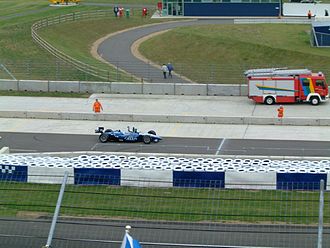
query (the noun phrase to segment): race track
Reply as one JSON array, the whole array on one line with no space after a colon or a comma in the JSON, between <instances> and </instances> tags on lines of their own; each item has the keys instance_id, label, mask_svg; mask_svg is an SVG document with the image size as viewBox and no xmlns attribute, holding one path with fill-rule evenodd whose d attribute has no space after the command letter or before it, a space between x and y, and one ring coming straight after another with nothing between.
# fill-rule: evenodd
<instances>
[{"instance_id":1,"label":"race track","mask_svg":"<svg viewBox=\"0 0 330 248\"><path fill-rule=\"evenodd\" d=\"M224 139L220 137L212 139L208 138L180 138L166 137L160 142L147 145L142 143L122 143L116 142L100 143L98 140L98 135L60 134L34 133L0 133L0 147L8 146L15 153L42 152L60 152L83 151L148 153L155 154L165 153L168 154L192 154L215 155L237 155L260 156L288 156L311 157L328 157L330 153L330 141L295 141L273 140L251 139Z\"/></svg>"}]
</instances>

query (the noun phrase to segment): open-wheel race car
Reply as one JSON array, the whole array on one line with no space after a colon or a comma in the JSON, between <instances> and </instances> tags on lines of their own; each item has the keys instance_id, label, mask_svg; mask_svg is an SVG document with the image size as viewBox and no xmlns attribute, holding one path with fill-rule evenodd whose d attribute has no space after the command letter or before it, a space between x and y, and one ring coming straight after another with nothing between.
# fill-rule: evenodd
<instances>
[{"instance_id":1,"label":"open-wheel race car","mask_svg":"<svg viewBox=\"0 0 330 248\"><path fill-rule=\"evenodd\" d=\"M144 142L145 144L149 144L152 142L156 143L160 141L162 139L161 137L157 135L155 131L151 130L146 133L142 133L137 130L137 128L132 127L131 131L129 126L128 128L128 132L124 132L120 130L105 129L104 127L98 127L95 131L95 133L100 133L99 138L100 142L105 143L110 141L129 142Z\"/></svg>"}]
</instances>

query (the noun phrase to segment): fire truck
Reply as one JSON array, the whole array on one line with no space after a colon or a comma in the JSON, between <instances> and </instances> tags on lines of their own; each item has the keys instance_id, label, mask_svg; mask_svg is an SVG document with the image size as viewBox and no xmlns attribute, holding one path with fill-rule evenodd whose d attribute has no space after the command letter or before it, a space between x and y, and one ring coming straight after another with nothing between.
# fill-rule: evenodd
<instances>
[{"instance_id":1,"label":"fire truck","mask_svg":"<svg viewBox=\"0 0 330 248\"><path fill-rule=\"evenodd\" d=\"M324 75L322 72L314 73L307 69L297 69L275 68L267 68L265 69L253 69L245 71L245 75L248 81L248 97L258 103L264 103L268 105L271 105L275 103L284 103L307 102L311 103L313 105L317 105L321 102L326 102L329 98L328 86Z\"/></svg>"}]
</instances>

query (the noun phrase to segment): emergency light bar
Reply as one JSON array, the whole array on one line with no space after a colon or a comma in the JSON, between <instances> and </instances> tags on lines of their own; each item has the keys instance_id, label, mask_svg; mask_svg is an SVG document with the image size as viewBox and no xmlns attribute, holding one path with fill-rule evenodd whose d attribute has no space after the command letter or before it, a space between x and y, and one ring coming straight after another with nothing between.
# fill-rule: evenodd
<instances>
[{"instance_id":1,"label":"emergency light bar","mask_svg":"<svg viewBox=\"0 0 330 248\"><path fill-rule=\"evenodd\" d=\"M263 69L253 69L245 71L244 74L247 77L252 77L271 76L295 76L304 74L308 75L312 73L312 71L308 69L296 69L276 68L265 68Z\"/></svg>"}]
</instances>

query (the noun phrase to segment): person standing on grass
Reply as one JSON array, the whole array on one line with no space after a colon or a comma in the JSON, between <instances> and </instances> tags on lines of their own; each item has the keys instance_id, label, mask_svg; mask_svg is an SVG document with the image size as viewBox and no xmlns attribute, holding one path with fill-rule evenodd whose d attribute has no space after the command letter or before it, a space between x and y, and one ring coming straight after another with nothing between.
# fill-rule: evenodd
<instances>
[{"instance_id":1,"label":"person standing on grass","mask_svg":"<svg viewBox=\"0 0 330 248\"><path fill-rule=\"evenodd\" d=\"M167 68L166 64L163 64L161 68L161 71L162 69L164 79L168 78L167 77L168 67Z\"/></svg>"},{"instance_id":2,"label":"person standing on grass","mask_svg":"<svg viewBox=\"0 0 330 248\"><path fill-rule=\"evenodd\" d=\"M96 113L100 113L102 109L103 112L103 108L102 104L97 100L99 99L96 99L93 105L93 111Z\"/></svg>"},{"instance_id":3,"label":"person standing on grass","mask_svg":"<svg viewBox=\"0 0 330 248\"><path fill-rule=\"evenodd\" d=\"M173 65L169 62L167 65L168 71L168 76L172 78L172 72L174 69Z\"/></svg>"}]
</instances>

